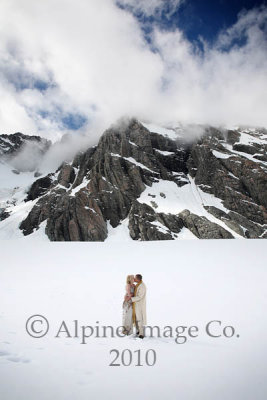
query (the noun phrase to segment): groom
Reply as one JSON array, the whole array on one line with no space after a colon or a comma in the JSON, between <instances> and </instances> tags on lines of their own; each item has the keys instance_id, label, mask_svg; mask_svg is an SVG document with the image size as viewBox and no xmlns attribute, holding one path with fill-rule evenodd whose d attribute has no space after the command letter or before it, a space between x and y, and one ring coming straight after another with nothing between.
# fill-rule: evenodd
<instances>
[{"instance_id":1,"label":"groom","mask_svg":"<svg viewBox=\"0 0 267 400\"><path fill-rule=\"evenodd\" d=\"M138 284L136 284L134 292L134 295L131 299L131 300L133 304L133 323L136 327L137 334L142 340L144 337L144 324L145 326L147 322L146 315L146 287L143 281L142 280L142 274L138 274L134 277L134 281Z\"/></svg>"}]
</instances>

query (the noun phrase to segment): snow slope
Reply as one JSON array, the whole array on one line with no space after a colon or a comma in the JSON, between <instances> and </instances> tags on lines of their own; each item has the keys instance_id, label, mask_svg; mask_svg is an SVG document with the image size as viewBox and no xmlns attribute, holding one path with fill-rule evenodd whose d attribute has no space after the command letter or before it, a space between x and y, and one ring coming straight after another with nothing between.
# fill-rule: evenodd
<instances>
[{"instance_id":1,"label":"snow slope","mask_svg":"<svg viewBox=\"0 0 267 400\"><path fill-rule=\"evenodd\" d=\"M152 123L146 123L142 122L142 125L151 132L158 133L164 136L166 136L173 140L177 139L178 136L175 130L166 128Z\"/></svg>"},{"instance_id":2,"label":"snow slope","mask_svg":"<svg viewBox=\"0 0 267 400\"><path fill-rule=\"evenodd\" d=\"M24 237L23 233L19 229L18 227L20 223L28 214L31 209L37 201L37 200L25 203L26 194L27 190L37 178L34 176L34 172L20 172L19 174L12 172L12 167L9 165L4 163L0 163L0 208L6 209L6 211L10 213L10 217L0 222L0 239L18 239L29 240L29 238ZM43 240L48 240L45 234L41 235L42 228L38 234L39 239L41 236ZM30 238L35 237L35 231Z\"/></svg>"},{"instance_id":3,"label":"snow slope","mask_svg":"<svg viewBox=\"0 0 267 400\"><path fill-rule=\"evenodd\" d=\"M148 186L141 194L137 200L141 203L145 203L153 207L158 212L177 214L185 209L187 209L193 213L203 216L223 227L233 234L234 237L239 238L243 238L232 230L224 223L206 211L204 206L214 206L224 211L229 211L222 205L222 200L209 193L203 191L195 184L194 179L187 175L190 184L179 187L172 181L163 180L153 183L151 187ZM178 234L178 239L184 238L182 234Z\"/></svg>"},{"instance_id":4,"label":"snow slope","mask_svg":"<svg viewBox=\"0 0 267 400\"><path fill-rule=\"evenodd\" d=\"M214 400L265 400L267 391L266 370L266 339L267 321L265 317L267 305L266 288L267 273L266 269L267 261L264 241L256 239L252 241L220 241L216 240L109 243L36 243L8 241L1 248L0 287L0 398L4 400L48 400L123 399L137 399L137 390L141 399L168 400L193 400L197 399ZM173 327L195 325L199 327L199 336L178 345L174 337L147 337L142 341L134 337L95 338L95 333L82 344L82 326L111 326L115 328L121 325L122 303L126 274L142 273L147 287L147 303L148 325L157 325L162 329L167 325ZM134 351L140 349L143 358L148 349L155 350L157 357L155 366L109 366L115 355L109 353L113 349ZM49 320L50 328L46 336L37 339L28 335L25 328L26 320L34 314L41 314ZM212 338L205 333L205 325L212 320L221 320L223 325L233 325L236 334L231 338ZM62 333L55 339L63 320L67 326L72 337ZM74 328L75 319L78 327L76 338ZM222 332L217 324L214 333Z\"/></svg>"},{"instance_id":5,"label":"snow slope","mask_svg":"<svg viewBox=\"0 0 267 400\"><path fill-rule=\"evenodd\" d=\"M185 209L187 209L196 214L207 217L211 221L217 223L232 233L235 238L243 238L232 230L221 221L206 211L204 205L214 206L224 211L228 211L223 205L221 200L213 195L203 191L195 184L193 179L189 175L187 176L189 183L179 188L173 181L161 180L153 183L151 187L147 186L138 199L139 203L145 203L151 206L158 212L177 214ZM21 232L18 227L20 222L24 219L37 200L25 203L23 200L26 194L26 189L21 188L13 189L14 193L19 192L20 194L16 199L15 205L10 205L10 209L12 213L10 217L0 223L0 239L19 239L30 240L33 238L47 241L48 239L45 234L44 227L44 222L41 229L26 237ZM108 223L108 231L109 237L105 241L128 241L133 239L129 236L128 223L127 217L118 227L114 228ZM178 235L176 240L185 239L191 239L196 237L185 227ZM85 178L83 183L72 191L79 190L89 182ZM0 199L4 197L5 192L3 189L0 193ZM10 199L11 192L9 190L7 199Z\"/></svg>"}]
</instances>

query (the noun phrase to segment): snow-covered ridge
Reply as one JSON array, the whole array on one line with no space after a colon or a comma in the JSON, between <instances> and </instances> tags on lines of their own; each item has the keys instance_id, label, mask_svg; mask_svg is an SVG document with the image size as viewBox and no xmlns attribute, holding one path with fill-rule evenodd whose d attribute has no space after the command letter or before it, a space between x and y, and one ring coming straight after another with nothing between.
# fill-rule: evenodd
<instances>
[{"instance_id":1,"label":"snow-covered ridge","mask_svg":"<svg viewBox=\"0 0 267 400\"><path fill-rule=\"evenodd\" d=\"M90 168L83 164L82 154L76 159L60 167L58 171L46 176L38 171L18 172L4 159L0 160L0 230L0 239L43 237L47 240L46 229L49 216L33 228L25 237L19 227L22 221L43 207L51 210L58 207L63 219L68 215L84 215L78 224L96 224L98 230L103 223L101 237L107 237L103 240L159 240L210 237L231 237L235 238L254 237L266 237L267 225L264 215L265 210L262 186L266 182L267 162L266 156L267 136L266 130L252 129L239 129L227 132L208 127L203 134L185 148L180 146L182 134L186 134L181 124L173 129L135 121L127 132L129 146L126 154L122 155L119 143L115 151L109 151L111 158L102 157L97 145L88 150L91 156L84 159L89 161ZM142 135L147 135L147 130L152 133L153 146L149 151L147 138L142 151ZM62 200L74 207L82 207L83 211L70 211L64 206L56 206ZM33 191L31 201L27 201L29 190ZM118 223L116 215L119 211L123 214ZM8 145L9 139L4 137L3 146ZM248 180L244 191L244 180L247 174ZM72 235L77 235L80 228L77 227ZM123 167L122 161L127 161L127 168ZM51 206L46 207L46 201L51 202ZM128 213L122 211L128 207ZM119 160L114 163L112 158ZM33 182L37 189L33 189Z\"/></svg>"},{"instance_id":2,"label":"snow-covered ridge","mask_svg":"<svg viewBox=\"0 0 267 400\"><path fill-rule=\"evenodd\" d=\"M142 125L151 132L161 134L161 135L169 137L171 139L177 139L178 134L174 131L176 130L166 128L152 123L146 123L142 122Z\"/></svg>"}]
</instances>

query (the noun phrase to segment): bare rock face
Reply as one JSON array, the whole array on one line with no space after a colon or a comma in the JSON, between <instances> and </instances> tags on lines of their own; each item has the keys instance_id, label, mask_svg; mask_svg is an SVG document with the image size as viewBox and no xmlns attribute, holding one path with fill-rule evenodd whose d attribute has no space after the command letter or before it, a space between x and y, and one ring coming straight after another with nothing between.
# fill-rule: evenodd
<instances>
[{"instance_id":1,"label":"bare rock face","mask_svg":"<svg viewBox=\"0 0 267 400\"><path fill-rule=\"evenodd\" d=\"M7 210L6 212L4 208L0 208L0 221L2 221L9 217L10 215L11 214L7 212Z\"/></svg>"},{"instance_id":2,"label":"bare rock face","mask_svg":"<svg viewBox=\"0 0 267 400\"><path fill-rule=\"evenodd\" d=\"M36 180L32 185L28 193L27 197L27 201L32 200L34 200L40 197L47 192L50 187L52 183L51 175L48 175L44 177Z\"/></svg>"},{"instance_id":3,"label":"bare rock face","mask_svg":"<svg viewBox=\"0 0 267 400\"><path fill-rule=\"evenodd\" d=\"M149 132L136 118L124 123L115 125L103 133L97 145L77 154L71 163L63 163L56 172L36 180L28 191L26 201L35 201L32 209L21 223L20 228L25 235L31 234L42 222L46 220L46 233L51 241L104 241L108 235L108 223L115 229L124 219L128 221L129 235L134 240L176 240L183 228L187 229L198 238L232 238L237 235L247 238L265 238L267 230L267 175L267 166L264 160L266 148L259 134L250 133L253 142L243 146L242 135L239 131L223 131L213 128L206 128L202 137L190 144L185 145L181 139L173 140L158 133ZM161 181L169 181L179 189L194 183L196 188L215 197L223 206L201 205L205 211L203 215L198 215L187 207L181 212L175 214L159 212L156 207L144 203L139 198L144 190ZM162 191L159 196L167 196Z\"/></svg>"},{"instance_id":4,"label":"bare rock face","mask_svg":"<svg viewBox=\"0 0 267 400\"><path fill-rule=\"evenodd\" d=\"M225 229L219 225L208 220L206 217L197 215L192 213L188 210L184 210L183 212L179 213L179 217L183 220L185 226L197 237L203 239L222 239L220 238L228 239L233 238L233 235Z\"/></svg>"},{"instance_id":5,"label":"bare rock face","mask_svg":"<svg viewBox=\"0 0 267 400\"><path fill-rule=\"evenodd\" d=\"M227 142L228 143L232 145L233 145L240 140L240 133L234 130L228 130L226 134L226 138Z\"/></svg>"},{"instance_id":6,"label":"bare rock face","mask_svg":"<svg viewBox=\"0 0 267 400\"><path fill-rule=\"evenodd\" d=\"M134 201L138 198L145 188L162 179L171 180L182 186L184 182L180 175L173 175L172 171L187 172L186 161L189 153L183 148L179 148L174 141L156 134L151 135L149 131L136 120L132 120L123 127L109 129L101 137L97 146L89 149L84 154L78 154L71 165L64 163L53 177L49 176L40 179L33 184L28 195L28 200L41 196L39 200L34 206L25 220L21 223L20 227L25 235L32 233L42 221L47 220L46 233L51 240L66 241L78 240L83 241L103 241L107 236L107 220L114 227L118 226L121 220L127 217ZM155 235L148 233L140 236L141 240L151 240L162 239L163 235L159 233ZM173 156L169 162L160 152L167 148L173 152Z\"/></svg>"},{"instance_id":7,"label":"bare rock face","mask_svg":"<svg viewBox=\"0 0 267 400\"><path fill-rule=\"evenodd\" d=\"M180 232L184 225L181 219L176 215L160 213L156 213L153 208L146 204L139 203L138 201L135 201L132 206L129 213L129 230L131 238L135 240L172 240L176 238L178 233Z\"/></svg>"},{"instance_id":8,"label":"bare rock face","mask_svg":"<svg viewBox=\"0 0 267 400\"><path fill-rule=\"evenodd\" d=\"M243 236L251 238L260 237L266 229L267 219L267 214L266 210L267 204L267 167L266 163L262 163L251 156L250 148L245 155L243 145L242 150L239 155L236 144L231 148L224 145L223 140L217 139L210 135L206 135L194 145L192 147L187 165L190 173L195 179L195 183L204 191L210 193L223 200L223 204L230 212L223 216L218 216L230 227ZM236 143L240 135L234 135L231 130L230 143ZM263 155L266 150L265 145L258 149ZM213 207L208 209L213 215L217 215ZM220 209L217 213L221 213Z\"/></svg>"}]
</instances>

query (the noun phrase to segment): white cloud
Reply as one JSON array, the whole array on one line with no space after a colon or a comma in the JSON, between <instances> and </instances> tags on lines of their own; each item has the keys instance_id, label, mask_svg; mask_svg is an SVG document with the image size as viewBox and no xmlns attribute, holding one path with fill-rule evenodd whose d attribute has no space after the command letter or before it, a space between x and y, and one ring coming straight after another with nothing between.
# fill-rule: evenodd
<instances>
[{"instance_id":1,"label":"white cloud","mask_svg":"<svg viewBox=\"0 0 267 400\"><path fill-rule=\"evenodd\" d=\"M168 118L172 118L171 114L176 106L176 119L181 115L182 119L195 122L219 124L243 124L262 125L267 126L267 116L264 110L267 99L266 87L267 83L267 73L266 33L258 28L267 18L267 8L258 9L245 13L241 13L240 18L236 24L228 30L220 35L214 45L210 46L204 42L204 53L195 53L191 44L186 41L180 31L170 32L155 31L154 41L157 45L163 60L165 68L164 74L168 79L169 84L166 94L167 99L173 106ZM232 44L241 39L247 43L241 47Z\"/></svg>"},{"instance_id":2,"label":"white cloud","mask_svg":"<svg viewBox=\"0 0 267 400\"><path fill-rule=\"evenodd\" d=\"M127 7L134 12L143 14L147 16L157 16L164 12L166 17L170 17L177 9L184 0L167 0L169 1L163 0L118 0L117 3L123 7ZM167 11L167 16L166 14Z\"/></svg>"},{"instance_id":3,"label":"white cloud","mask_svg":"<svg viewBox=\"0 0 267 400\"><path fill-rule=\"evenodd\" d=\"M76 0L47 0L43 2L32 0L2 0L0 4L0 132L11 133L18 131L31 134L39 134L55 140L68 130L62 125L61 115L76 114L85 115L90 123L80 131L88 131L91 136L98 137L105 128L123 115L133 116L163 124L175 121L220 124L246 124L267 126L266 104L267 100L267 69L266 36L261 28L267 17L266 8L243 12L234 26L221 34L213 47L204 42L204 52L197 52L178 29L171 32L161 31L156 26L151 37L154 46L158 51L154 53L144 39L138 22L131 13L116 7L116 0ZM138 7L143 7L143 12L149 15L162 7L162 0L136 1L126 0ZM245 36L246 40L242 47L232 45Z\"/></svg>"}]
</instances>

